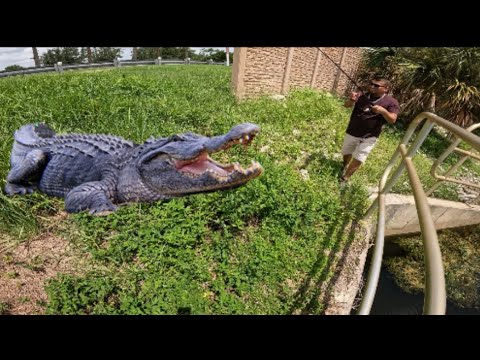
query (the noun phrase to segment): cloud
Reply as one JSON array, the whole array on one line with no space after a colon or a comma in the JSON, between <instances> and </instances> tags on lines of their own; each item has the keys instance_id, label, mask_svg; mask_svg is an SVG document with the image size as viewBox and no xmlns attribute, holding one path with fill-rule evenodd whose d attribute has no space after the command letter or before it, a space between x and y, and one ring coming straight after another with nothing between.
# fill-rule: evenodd
<instances>
[{"instance_id":1,"label":"cloud","mask_svg":"<svg viewBox=\"0 0 480 360\"><path fill-rule=\"evenodd\" d=\"M33 56L33 52L31 47L12 47L8 48L2 47L0 50L0 70L2 70L7 66L14 65L18 65L26 67L34 66ZM47 48L38 48L39 53L40 55L40 49L49 49ZM46 50L42 51L45 52Z\"/></svg>"}]
</instances>

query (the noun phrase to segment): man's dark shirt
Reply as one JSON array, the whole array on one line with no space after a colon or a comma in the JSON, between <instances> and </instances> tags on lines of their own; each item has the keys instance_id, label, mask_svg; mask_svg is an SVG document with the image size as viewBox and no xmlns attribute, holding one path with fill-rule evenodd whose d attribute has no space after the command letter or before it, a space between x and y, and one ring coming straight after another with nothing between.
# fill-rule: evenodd
<instances>
[{"instance_id":1,"label":"man's dark shirt","mask_svg":"<svg viewBox=\"0 0 480 360\"><path fill-rule=\"evenodd\" d=\"M376 99L378 101L373 104L384 107L389 112L397 114L399 113L399 105L397 100L391 96L387 95L380 99L380 100L373 98L369 99L370 94L368 94L361 95L356 102L352 112L349 124L346 131L350 135L356 137L362 137L366 138L371 137L376 137L378 138L386 121L381 114L376 114L371 110L365 111Z\"/></svg>"}]
</instances>

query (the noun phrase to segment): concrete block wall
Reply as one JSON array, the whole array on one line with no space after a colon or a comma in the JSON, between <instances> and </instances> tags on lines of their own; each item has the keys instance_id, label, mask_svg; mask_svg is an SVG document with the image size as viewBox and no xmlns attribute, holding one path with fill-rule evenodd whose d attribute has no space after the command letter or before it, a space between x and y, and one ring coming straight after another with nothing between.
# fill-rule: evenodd
<instances>
[{"instance_id":1,"label":"concrete block wall","mask_svg":"<svg viewBox=\"0 0 480 360\"><path fill-rule=\"evenodd\" d=\"M310 88L330 91L342 96L352 89L352 83L332 62L329 57L354 79L360 63L363 50L359 48L327 47L323 48L309 47L248 47L235 48L232 75L232 88L237 98L240 99L262 95L287 94L289 90L300 88ZM321 51L328 55L323 55Z\"/></svg>"},{"instance_id":2,"label":"concrete block wall","mask_svg":"<svg viewBox=\"0 0 480 360\"><path fill-rule=\"evenodd\" d=\"M345 57L342 68L355 80L364 52L364 50L360 48L346 48ZM339 80L339 89L342 89L346 94L355 89L355 86L346 76L342 75Z\"/></svg>"},{"instance_id":3,"label":"concrete block wall","mask_svg":"<svg viewBox=\"0 0 480 360\"><path fill-rule=\"evenodd\" d=\"M311 82L313 73L315 69L316 59L316 51L312 51L312 48L295 48L293 52L292 62L290 72L290 76L289 80L288 89L301 88L310 87Z\"/></svg>"},{"instance_id":4,"label":"concrete block wall","mask_svg":"<svg viewBox=\"0 0 480 360\"><path fill-rule=\"evenodd\" d=\"M337 74L339 72L338 68L334 65L332 61L322 54L321 55L318 72L315 80L315 84L314 88L330 91L334 92L334 85ZM336 64L340 65L341 61L342 53L343 48L321 48ZM344 67L342 64L341 66L343 70L350 74Z\"/></svg>"}]
</instances>

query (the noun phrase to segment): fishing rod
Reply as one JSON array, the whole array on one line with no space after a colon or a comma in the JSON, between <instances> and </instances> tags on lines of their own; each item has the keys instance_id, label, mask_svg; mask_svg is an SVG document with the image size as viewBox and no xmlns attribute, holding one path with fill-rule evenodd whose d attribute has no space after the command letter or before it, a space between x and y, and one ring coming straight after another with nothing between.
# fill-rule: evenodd
<instances>
[{"instance_id":1,"label":"fishing rod","mask_svg":"<svg viewBox=\"0 0 480 360\"><path fill-rule=\"evenodd\" d=\"M354 79L351 78L338 64L323 51L322 52L321 48L317 47L318 50L338 68L359 90L362 90L362 87L359 86Z\"/></svg>"},{"instance_id":2,"label":"fishing rod","mask_svg":"<svg viewBox=\"0 0 480 360\"><path fill-rule=\"evenodd\" d=\"M363 91L361 87L357 84L355 80L353 80L338 64L337 65L333 59L332 59L324 52L318 47L316 48L324 55L341 71L357 88L359 90L363 93ZM376 102L370 102L370 105L364 108L363 111L366 113L370 112L372 107L375 103ZM369 117L377 116L374 114Z\"/></svg>"}]
</instances>

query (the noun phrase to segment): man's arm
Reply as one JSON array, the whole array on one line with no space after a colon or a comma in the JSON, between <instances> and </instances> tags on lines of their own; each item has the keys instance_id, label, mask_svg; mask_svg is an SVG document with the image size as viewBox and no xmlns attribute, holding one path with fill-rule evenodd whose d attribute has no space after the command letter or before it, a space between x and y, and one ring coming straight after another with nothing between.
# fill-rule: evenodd
<instances>
[{"instance_id":1,"label":"man's arm","mask_svg":"<svg viewBox=\"0 0 480 360\"><path fill-rule=\"evenodd\" d=\"M349 97L349 98L346 99L344 103L344 107L349 108L353 106L360 96L362 94L358 92L352 92Z\"/></svg>"},{"instance_id":2,"label":"man's arm","mask_svg":"<svg viewBox=\"0 0 480 360\"><path fill-rule=\"evenodd\" d=\"M394 124L396 122L397 118L397 114L392 112L390 112L381 106L377 105L375 105L371 107L371 108L374 113L381 114L386 121L390 124Z\"/></svg>"},{"instance_id":3,"label":"man's arm","mask_svg":"<svg viewBox=\"0 0 480 360\"><path fill-rule=\"evenodd\" d=\"M355 103L356 101L353 100L349 98L347 98L344 103L344 107L348 108L352 107Z\"/></svg>"}]
</instances>

